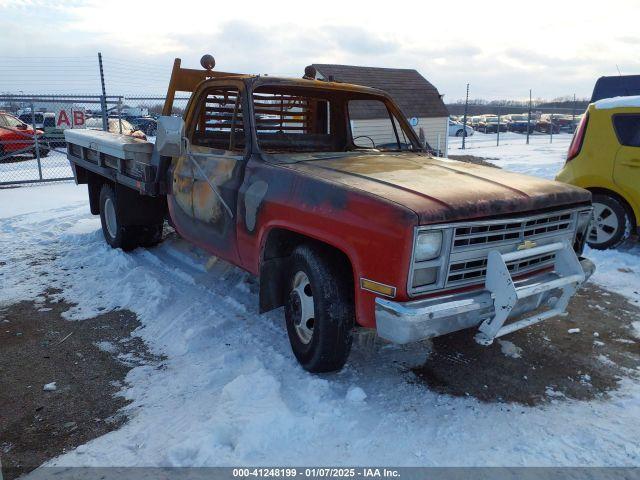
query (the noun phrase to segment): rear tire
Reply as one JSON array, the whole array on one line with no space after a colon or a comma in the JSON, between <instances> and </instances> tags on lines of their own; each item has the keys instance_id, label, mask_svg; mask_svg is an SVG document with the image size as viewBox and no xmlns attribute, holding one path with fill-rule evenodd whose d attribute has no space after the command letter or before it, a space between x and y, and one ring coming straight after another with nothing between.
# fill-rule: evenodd
<instances>
[{"instance_id":1,"label":"rear tire","mask_svg":"<svg viewBox=\"0 0 640 480\"><path fill-rule=\"evenodd\" d=\"M602 250L617 247L629 237L631 232L631 220L627 211L618 199L605 194L594 194L592 201L594 209L594 221L587 237L587 242L590 247L595 249Z\"/></svg>"},{"instance_id":2,"label":"rear tire","mask_svg":"<svg viewBox=\"0 0 640 480\"><path fill-rule=\"evenodd\" d=\"M285 302L285 315L288 334L294 355L305 370L315 373L340 370L346 362L351 349L354 318L353 284L351 271L334 252L324 248L304 244L296 248L291 257L288 279L288 295Z\"/></svg>"},{"instance_id":3,"label":"rear tire","mask_svg":"<svg viewBox=\"0 0 640 480\"><path fill-rule=\"evenodd\" d=\"M457 131L456 132L455 136L458 137L462 137L464 135L464 131L461 129Z\"/></svg>"},{"instance_id":4,"label":"rear tire","mask_svg":"<svg viewBox=\"0 0 640 480\"><path fill-rule=\"evenodd\" d=\"M112 248L120 248L125 251L134 250L138 245L136 233L133 228L124 226L118 213L118 205L116 196L114 190L110 185L106 183L102 185L100 192L100 216L103 234L106 241Z\"/></svg>"}]
</instances>

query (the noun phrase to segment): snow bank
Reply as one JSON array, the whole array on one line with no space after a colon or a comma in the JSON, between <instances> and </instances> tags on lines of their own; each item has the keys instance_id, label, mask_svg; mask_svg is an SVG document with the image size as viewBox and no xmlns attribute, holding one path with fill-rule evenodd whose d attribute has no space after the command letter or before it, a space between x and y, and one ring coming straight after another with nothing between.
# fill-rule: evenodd
<instances>
[{"instance_id":1,"label":"snow bank","mask_svg":"<svg viewBox=\"0 0 640 480\"><path fill-rule=\"evenodd\" d=\"M599 100L594 103L596 109L602 110L607 109L623 108L632 107L640 107L640 96L619 96L606 99Z\"/></svg>"}]
</instances>

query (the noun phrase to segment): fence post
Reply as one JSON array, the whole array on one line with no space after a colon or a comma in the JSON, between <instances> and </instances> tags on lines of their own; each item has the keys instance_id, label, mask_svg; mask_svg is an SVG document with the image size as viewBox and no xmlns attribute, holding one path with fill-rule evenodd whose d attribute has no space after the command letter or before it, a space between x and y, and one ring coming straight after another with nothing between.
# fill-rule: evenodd
<instances>
[{"instance_id":1,"label":"fence post","mask_svg":"<svg viewBox=\"0 0 640 480\"><path fill-rule=\"evenodd\" d=\"M499 106L497 116L498 116L497 133L497 141L496 146L499 146L500 136L500 128L501 110Z\"/></svg>"},{"instance_id":2,"label":"fence post","mask_svg":"<svg viewBox=\"0 0 640 480\"><path fill-rule=\"evenodd\" d=\"M122 102L122 98L120 95L118 98L117 108L119 127L119 133L122 134L123 132L122 128L121 115Z\"/></svg>"},{"instance_id":3,"label":"fence post","mask_svg":"<svg viewBox=\"0 0 640 480\"><path fill-rule=\"evenodd\" d=\"M34 143L35 147L35 154L37 162L38 167L39 179L41 182L43 179L41 162L39 144L36 126L35 115L35 110L33 100L30 105L31 109L32 123Z\"/></svg>"},{"instance_id":4,"label":"fence post","mask_svg":"<svg viewBox=\"0 0 640 480\"><path fill-rule=\"evenodd\" d=\"M531 123L531 119L532 99L532 92L530 88L530 95L528 111L527 131L526 140L526 144L529 144L530 131L531 127L530 128Z\"/></svg>"},{"instance_id":5,"label":"fence post","mask_svg":"<svg viewBox=\"0 0 640 480\"><path fill-rule=\"evenodd\" d=\"M102 118L103 130L108 132L108 118L107 113L106 90L103 69L102 57L101 52L98 52L99 69L102 92L101 101Z\"/></svg>"},{"instance_id":6,"label":"fence post","mask_svg":"<svg viewBox=\"0 0 640 480\"><path fill-rule=\"evenodd\" d=\"M467 133L466 129L467 119L468 106L469 90L469 84L467 84L466 89L466 95L464 112L463 119L463 127L462 146L463 151L465 148L466 139ZM447 135L448 133L448 121L447 119Z\"/></svg>"}]
</instances>

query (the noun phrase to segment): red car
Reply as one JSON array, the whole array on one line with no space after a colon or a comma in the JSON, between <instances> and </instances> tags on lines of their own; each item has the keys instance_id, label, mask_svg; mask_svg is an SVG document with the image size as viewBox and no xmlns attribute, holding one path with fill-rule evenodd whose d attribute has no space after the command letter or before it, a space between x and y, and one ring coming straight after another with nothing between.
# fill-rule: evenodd
<instances>
[{"instance_id":1,"label":"red car","mask_svg":"<svg viewBox=\"0 0 640 480\"><path fill-rule=\"evenodd\" d=\"M0 112L0 161L12 154L27 153L33 153L35 156L34 129L14 116L5 112ZM48 147L45 143L41 143L39 148L41 156L46 156L50 152ZM35 130L35 133L39 136L44 133L40 130Z\"/></svg>"}]
</instances>

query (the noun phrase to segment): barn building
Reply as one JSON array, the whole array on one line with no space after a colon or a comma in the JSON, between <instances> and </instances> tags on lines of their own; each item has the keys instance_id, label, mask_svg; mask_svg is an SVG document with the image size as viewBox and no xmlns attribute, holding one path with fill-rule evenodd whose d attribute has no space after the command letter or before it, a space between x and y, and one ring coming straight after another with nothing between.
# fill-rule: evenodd
<instances>
[{"instance_id":1,"label":"barn building","mask_svg":"<svg viewBox=\"0 0 640 480\"><path fill-rule=\"evenodd\" d=\"M316 71L316 78L355 84L381 89L390 94L410 122L420 138L424 138L434 151L440 151L442 155L447 156L449 113L437 88L415 70L411 69L383 68L329 64L312 64ZM351 113L354 135L372 135L389 121L385 109L358 109Z\"/></svg>"}]
</instances>

